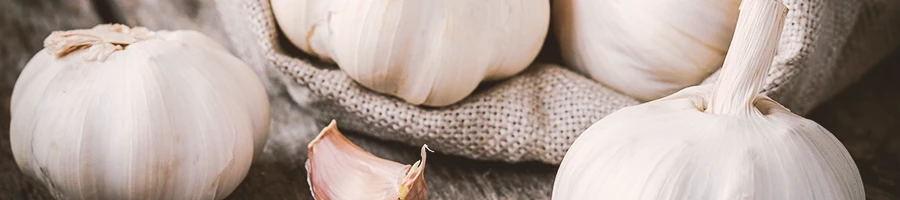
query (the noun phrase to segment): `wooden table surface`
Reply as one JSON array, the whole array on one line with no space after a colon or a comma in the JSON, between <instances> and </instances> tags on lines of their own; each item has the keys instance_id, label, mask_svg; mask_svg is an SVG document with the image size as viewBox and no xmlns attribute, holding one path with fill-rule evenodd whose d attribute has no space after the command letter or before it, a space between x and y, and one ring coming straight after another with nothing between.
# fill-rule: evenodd
<instances>
[{"instance_id":1,"label":"wooden table surface","mask_svg":"<svg viewBox=\"0 0 900 200\"><path fill-rule=\"evenodd\" d=\"M87 28L102 22L117 22L148 27L152 29L192 29L200 31L230 47L227 35L223 30L213 0L0 0L0 64L0 199L51 199L43 186L23 176L16 166L9 148L9 96L18 73L33 54L42 48L42 41L51 31L78 28ZM861 171L869 199L900 199L900 133L900 88L900 50L859 81L819 107L808 116L835 134L849 149ZM306 91L301 90L285 91L272 95L273 124L269 142L260 159L255 162L248 176L241 185L228 199L311 199L303 165L306 158L306 145L325 124L314 120L308 114L311 107L288 100L291 95L302 99ZM426 174L431 199L549 199L556 166L535 163L511 164L474 161L438 153L429 156ZM406 163L418 161L418 148L347 133L351 140L378 156ZM289 157L274 155L297 155Z\"/></svg>"}]
</instances>

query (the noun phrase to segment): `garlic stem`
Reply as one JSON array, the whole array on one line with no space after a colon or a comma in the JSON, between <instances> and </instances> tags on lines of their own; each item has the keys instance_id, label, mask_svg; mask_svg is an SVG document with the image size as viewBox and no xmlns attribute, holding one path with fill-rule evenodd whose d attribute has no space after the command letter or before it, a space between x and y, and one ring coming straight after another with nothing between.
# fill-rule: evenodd
<instances>
[{"instance_id":1,"label":"garlic stem","mask_svg":"<svg viewBox=\"0 0 900 200\"><path fill-rule=\"evenodd\" d=\"M773 60L782 29L787 9L779 0L744 0L741 5L736 29L717 82L707 111L708 113L724 115L746 115L753 112L753 102L756 98L764 82Z\"/></svg>"}]
</instances>

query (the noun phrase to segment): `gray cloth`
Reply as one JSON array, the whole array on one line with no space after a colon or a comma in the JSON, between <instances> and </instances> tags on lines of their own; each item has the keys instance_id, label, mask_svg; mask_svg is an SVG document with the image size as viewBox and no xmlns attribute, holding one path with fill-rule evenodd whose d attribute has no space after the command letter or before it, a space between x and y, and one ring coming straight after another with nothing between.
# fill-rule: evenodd
<instances>
[{"instance_id":1,"label":"gray cloth","mask_svg":"<svg viewBox=\"0 0 900 200\"><path fill-rule=\"evenodd\" d=\"M399 99L376 93L357 84L335 66L323 65L299 53L288 53L289 45L281 40L268 0L223 0L217 5L238 56L245 60L267 79L266 84L273 89L283 84L290 90L308 89L312 105L315 118L321 121L336 119L343 129L355 130L384 140L397 141L414 146L425 144L440 152L480 160L513 162L536 161L558 165L571 144L582 131L601 118L621 108L640 103L632 98L618 93L561 66L550 64L536 64L514 78L485 84L474 93L462 101L448 107L428 108L408 104ZM898 28L895 13L899 11L894 1L872 0L784 0L789 10L777 54L763 91L796 113L803 115L859 77L898 44L898 38L892 35ZM715 74L703 84L710 84L716 78Z\"/></svg>"}]
</instances>

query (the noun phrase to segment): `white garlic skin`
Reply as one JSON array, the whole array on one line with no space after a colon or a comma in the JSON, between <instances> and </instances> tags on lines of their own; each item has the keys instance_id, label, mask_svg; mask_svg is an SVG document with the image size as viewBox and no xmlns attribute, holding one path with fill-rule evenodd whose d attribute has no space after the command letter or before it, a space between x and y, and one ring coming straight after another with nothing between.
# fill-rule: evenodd
<instances>
[{"instance_id":1,"label":"white garlic skin","mask_svg":"<svg viewBox=\"0 0 900 200\"><path fill-rule=\"evenodd\" d=\"M325 1L330 5L324 5L318 0L273 0L272 4L276 19L290 40L306 52L315 55L326 55L359 84L378 92L395 96L415 105L445 106L458 102L473 92L480 82L506 78L521 72L537 57L549 29L550 15L549 1L543 0L518 1L514 0L393 1L353 1L347 0ZM298 6L289 9L289 1Z\"/></svg>"},{"instance_id":2,"label":"white garlic skin","mask_svg":"<svg viewBox=\"0 0 900 200\"><path fill-rule=\"evenodd\" d=\"M712 91L710 86L698 86L685 89L668 97L636 106L624 108L600 120L585 131L572 145L561 164L554 184L553 199L754 199L762 200L805 199L864 200L864 189L857 167L846 149L831 133L816 123L796 115L767 97L757 96L754 107L748 116L732 116L709 114L704 111Z\"/></svg>"},{"instance_id":3,"label":"white garlic skin","mask_svg":"<svg viewBox=\"0 0 900 200\"><path fill-rule=\"evenodd\" d=\"M193 31L157 32L158 37L128 45L125 49L113 52L103 61L88 61L88 50L79 50L58 59L46 49L39 52L29 61L15 85L11 106L11 145L16 162L24 173L44 183L56 198L65 199L223 199L235 189L248 172L253 156L261 151L268 135L269 119L269 103L262 84L251 68L208 37Z\"/></svg>"},{"instance_id":4,"label":"white garlic skin","mask_svg":"<svg viewBox=\"0 0 900 200\"><path fill-rule=\"evenodd\" d=\"M585 74L606 86L642 101L648 101L666 96L686 87L699 84L710 75L721 67L734 32L739 12L740 0L675 0L659 1L637 0L553 0L553 10L554 30L560 44L560 48L564 62L576 70Z\"/></svg>"},{"instance_id":5,"label":"white garlic skin","mask_svg":"<svg viewBox=\"0 0 900 200\"><path fill-rule=\"evenodd\" d=\"M329 6L338 0L271 0L270 2L275 19L281 30L291 43L302 51L327 63L334 63L331 57L331 52L329 20Z\"/></svg>"}]
</instances>

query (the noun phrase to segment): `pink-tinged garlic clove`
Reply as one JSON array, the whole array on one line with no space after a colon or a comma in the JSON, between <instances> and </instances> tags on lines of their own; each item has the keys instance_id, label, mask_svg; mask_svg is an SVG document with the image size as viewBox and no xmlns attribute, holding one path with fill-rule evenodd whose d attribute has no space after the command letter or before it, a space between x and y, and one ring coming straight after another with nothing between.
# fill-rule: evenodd
<instances>
[{"instance_id":1,"label":"pink-tinged garlic clove","mask_svg":"<svg viewBox=\"0 0 900 200\"><path fill-rule=\"evenodd\" d=\"M427 188L424 177L425 162L427 145L422 147L421 154L422 160L412 165L405 165L377 157L355 145L340 133L334 120L308 145L309 157L306 163L308 174L308 179L314 198L321 200L381 199L388 200L412 200L427 199Z\"/></svg>"}]
</instances>

